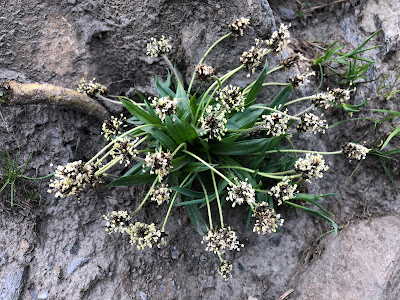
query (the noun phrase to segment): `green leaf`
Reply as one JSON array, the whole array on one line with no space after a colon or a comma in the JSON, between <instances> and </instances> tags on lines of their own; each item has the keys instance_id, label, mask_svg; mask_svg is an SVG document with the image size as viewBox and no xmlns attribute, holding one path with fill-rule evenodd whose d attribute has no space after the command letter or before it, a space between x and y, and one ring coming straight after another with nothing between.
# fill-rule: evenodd
<instances>
[{"instance_id":1,"label":"green leaf","mask_svg":"<svg viewBox=\"0 0 400 300\"><path fill-rule=\"evenodd\" d=\"M243 129L247 128L252 127L259 117L265 110L264 109L260 109L248 107L245 111L237 113L230 118L227 123L227 129ZM239 127L237 128L233 128L237 126Z\"/></svg>"},{"instance_id":2,"label":"green leaf","mask_svg":"<svg viewBox=\"0 0 400 300\"><path fill-rule=\"evenodd\" d=\"M262 87L262 85L267 75L268 69L268 61L266 61L263 69L247 96L245 102L245 107L247 107L251 105L255 102L256 98L258 95Z\"/></svg>"},{"instance_id":3,"label":"green leaf","mask_svg":"<svg viewBox=\"0 0 400 300\"><path fill-rule=\"evenodd\" d=\"M278 94L271 102L268 106L268 107L272 108L276 107L278 110L281 104L282 106L286 103L291 92L292 87L291 86L287 86L282 90L278 93Z\"/></svg>"},{"instance_id":4,"label":"green leaf","mask_svg":"<svg viewBox=\"0 0 400 300\"><path fill-rule=\"evenodd\" d=\"M145 174L141 175L134 175L124 176L117 179L113 181L107 185L108 187L129 186L140 185L154 182L157 176L153 174Z\"/></svg>"},{"instance_id":5,"label":"green leaf","mask_svg":"<svg viewBox=\"0 0 400 300\"><path fill-rule=\"evenodd\" d=\"M177 89L176 97L178 101L177 108L177 115L183 120L188 120L190 115L191 115L191 112L189 100L187 97L186 91L185 91L181 85L179 85Z\"/></svg>"},{"instance_id":6,"label":"green leaf","mask_svg":"<svg viewBox=\"0 0 400 300\"><path fill-rule=\"evenodd\" d=\"M161 125L161 121L157 118L152 116L140 107L129 101L122 99L120 99L120 100L126 109L134 116L145 124L156 124Z\"/></svg>"},{"instance_id":7,"label":"green leaf","mask_svg":"<svg viewBox=\"0 0 400 300\"><path fill-rule=\"evenodd\" d=\"M186 154L172 160L171 163L173 167L171 171L170 171L171 173L176 171L180 169L186 165L187 163L187 156Z\"/></svg>"},{"instance_id":8,"label":"green leaf","mask_svg":"<svg viewBox=\"0 0 400 300\"><path fill-rule=\"evenodd\" d=\"M205 221L201 214L199 209L196 204L191 204L193 205L186 205L186 208L187 210L192 223L197 232L201 235L204 235L207 231L207 226Z\"/></svg>"},{"instance_id":9,"label":"green leaf","mask_svg":"<svg viewBox=\"0 0 400 300\"><path fill-rule=\"evenodd\" d=\"M382 150L386 147L393 137L397 135L398 133L399 135L400 130L400 126L398 126L388 137L382 146L381 149Z\"/></svg>"},{"instance_id":10,"label":"green leaf","mask_svg":"<svg viewBox=\"0 0 400 300\"><path fill-rule=\"evenodd\" d=\"M140 162L138 163L125 173L122 177L131 175L135 175L139 170L141 172L143 170L143 166L144 162Z\"/></svg>"},{"instance_id":11,"label":"green leaf","mask_svg":"<svg viewBox=\"0 0 400 300\"><path fill-rule=\"evenodd\" d=\"M257 139L245 141L240 141L229 144L214 144L210 145L210 153L224 155L245 155L261 151L264 146L268 143L270 139L264 138L261 139Z\"/></svg>"},{"instance_id":12,"label":"green leaf","mask_svg":"<svg viewBox=\"0 0 400 300\"><path fill-rule=\"evenodd\" d=\"M155 138L157 139L157 140L163 147L172 151L176 149L177 145L167 134L160 130L156 128L152 127L146 127L141 129L146 132L147 132Z\"/></svg>"},{"instance_id":13,"label":"green leaf","mask_svg":"<svg viewBox=\"0 0 400 300\"><path fill-rule=\"evenodd\" d=\"M191 97L190 102L190 104L191 112L193 116L196 114L197 106L197 101L196 94L195 94Z\"/></svg>"},{"instance_id":14,"label":"green leaf","mask_svg":"<svg viewBox=\"0 0 400 300\"><path fill-rule=\"evenodd\" d=\"M196 173L203 172L209 170L209 169L207 166L200 162L189 162L191 163L187 163L182 169L183 172L192 173ZM214 167L218 165L216 164L212 164L210 165Z\"/></svg>"},{"instance_id":15,"label":"green leaf","mask_svg":"<svg viewBox=\"0 0 400 300\"><path fill-rule=\"evenodd\" d=\"M156 88L158 92L160 97L164 97L168 96L172 99L175 98L175 93L163 82L158 79L158 77L156 77Z\"/></svg>"},{"instance_id":16,"label":"green leaf","mask_svg":"<svg viewBox=\"0 0 400 300\"><path fill-rule=\"evenodd\" d=\"M201 192L198 192L190 190L191 189L184 188L177 186L173 187L170 187L171 190L175 191L187 196L192 197L199 198L204 196L205 195Z\"/></svg>"}]
</instances>

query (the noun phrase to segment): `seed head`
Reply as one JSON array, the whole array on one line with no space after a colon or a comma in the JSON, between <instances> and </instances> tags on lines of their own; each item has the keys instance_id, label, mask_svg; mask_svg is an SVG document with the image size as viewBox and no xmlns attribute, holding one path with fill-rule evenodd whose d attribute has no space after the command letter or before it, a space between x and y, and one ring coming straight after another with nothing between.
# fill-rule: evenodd
<instances>
[{"instance_id":1,"label":"seed head","mask_svg":"<svg viewBox=\"0 0 400 300\"><path fill-rule=\"evenodd\" d=\"M107 215L103 215L103 218L107 221L106 226L108 228L104 229L110 234L115 233L125 233L132 225L130 221L131 220L131 216L129 215L127 211L113 211Z\"/></svg>"},{"instance_id":2,"label":"seed head","mask_svg":"<svg viewBox=\"0 0 400 300\"><path fill-rule=\"evenodd\" d=\"M311 81L308 78L308 77L316 75L314 71L311 72L302 74L298 74L293 76L289 78L289 82L292 86L293 88L297 89L302 87L307 83Z\"/></svg>"},{"instance_id":3,"label":"seed head","mask_svg":"<svg viewBox=\"0 0 400 300\"><path fill-rule=\"evenodd\" d=\"M152 201L156 201L160 206L163 202L167 202L168 203L170 199L171 190L168 188L168 184L161 184L156 187L155 188L152 193L151 198Z\"/></svg>"},{"instance_id":4,"label":"seed head","mask_svg":"<svg viewBox=\"0 0 400 300\"><path fill-rule=\"evenodd\" d=\"M226 109L228 113L231 113L234 109L238 112L240 111L244 111L245 98L239 87L228 85L218 92L218 96L219 100Z\"/></svg>"},{"instance_id":5,"label":"seed head","mask_svg":"<svg viewBox=\"0 0 400 300\"><path fill-rule=\"evenodd\" d=\"M123 133L123 128L127 127L127 125L124 125L124 121L126 120L126 116L125 118L122 113L119 118L113 117L112 115L110 120L105 120L102 126L102 130L101 134L104 134L105 138L109 141L109 139L110 141L112 136L117 136Z\"/></svg>"},{"instance_id":6,"label":"seed head","mask_svg":"<svg viewBox=\"0 0 400 300\"><path fill-rule=\"evenodd\" d=\"M351 143L353 142L349 142L342 145L342 151L345 157L350 159L350 160L354 159L359 160L365 159L367 154L368 154L371 149L369 149L366 147L359 144Z\"/></svg>"},{"instance_id":7,"label":"seed head","mask_svg":"<svg viewBox=\"0 0 400 300\"><path fill-rule=\"evenodd\" d=\"M170 116L174 114L176 114L177 104L177 100L175 97L172 101L168 96L157 99L158 98L154 98L152 102L152 106L155 107L156 112L161 121L164 121L166 116Z\"/></svg>"},{"instance_id":8,"label":"seed head","mask_svg":"<svg viewBox=\"0 0 400 300\"><path fill-rule=\"evenodd\" d=\"M276 185L272 187L269 193L272 196L278 201L278 205L281 205L283 201L287 201L294 198L295 192L296 194L297 184L291 184L290 179L286 177Z\"/></svg>"},{"instance_id":9,"label":"seed head","mask_svg":"<svg viewBox=\"0 0 400 300\"><path fill-rule=\"evenodd\" d=\"M245 69L249 70L253 74L258 66L261 64L262 60L268 50L261 48L253 46L252 46L250 50L243 53L241 57L240 58L240 62L244 65Z\"/></svg>"},{"instance_id":10,"label":"seed head","mask_svg":"<svg viewBox=\"0 0 400 300\"><path fill-rule=\"evenodd\" d=\"M287 26L283 24L280 24L280 27L278 31L274 31L271 36L270 39L265 41L265 43L268 47L279 55L286 47L290 42L290 33L288 29L292 25L290 24Z\"/></svg>"},{"instance_id":11,"label":"seed head","mask_svg":"<svg viewBox=\"0 0 400 300\"><path fill-rule=\"evenodd\" d=\"M138 152L136 148L136 143L137 143L139 139L137 136L134 140L129 137L124 137L122 138L117 138L117 140L113 145L112 150L111 148L110 154L113 158L120 157L120 161L119 159L120 164L125 163L125 167L129 165L133 157L137 157L135 156L139 153Z\"/></svg>"},{"instance_id":12,"label":"seed head","mask_svg":"<svg viewBox=\"0 0 400 300\"><path fill-rule=\"evenodd\" d=\"M218 273L223 277L225 281L229 280L231 277L231 271L233 270L233 266L229 261L225 260L223 260L220 265L218 269Z\"/></svg>"},{"instance_id":13,"label":"seed head","mask_svg":"<svg viewBox=\"0 0 400 300\"><path fill-rule=\"evenodd\" d=\"M166 39L163 35L160 40L156 40L153 36L151 39L151 43L150 41L147 45L147 55L151 56L152 57L156 57L164 55L170 52L172 48L170 44L170 38Z\"/></svg>"},{"instance_id":14,"label":"seed head","mask_svg":"<svg viewBox=\"0 0 400 300\"><path fill-rule=\"evenodd\" d=\"M160 151L162 152L148 153L145 159L146 165L144 166L151 167L150 174L155 174L159 175L160 179L161 179L169 174L169 170L173 167L171 163L172 159L172 156L170 152L166 152Z\"/></svg>"},{"instance_id":15,"label":"seed head","mask_svg":"<svg viewBox=\"0 0 400 300\"><path fill-rule=\"evenodd\" d=\"M240 251L240 248L245 246L239 242L237 238L236 232L232 230L230 226L219 229L209 230L205 236L203 237L202 244L206 244L206 251L214 252L216 254L218 253L223 254L227 250L235 250Z\"/></svg>"},{"instance_id":16,"label":"seed head","mask_svg":"<svg viewBox=\"0 0 400 300\"><path fill-rule=\"evenodd\" d=\"M214 71L212 67L203 63L204 64L197 65L195 68L195 70L196 78L203 82L211 82L211 79L214 74Z\"/></svg>"},{"instance_id":17,"label":"seed head","mask_svg":"<svg viewBox=\"0 0 400 300\"><path fill-rule=\"evenodd\" d=\"M78 92L91 97L95 96L98 94L102 95L106 93L107 91L107 87L99 83L95 82L97 80L94 78L88 82L83 78L79 82L77 90Z\"/></svg>"},{"instance_id":18,"label":"seed head","mask_svg":"<svg viewBox=\"0 0 400 300\"><path fill-rule=\"evenodd\" d=\"M233 21L229 26L228 24L229 29L232 33L232 35L236 37L244 35L243 34L243 30L250 24L249 19L241 17L240 19L237 19Z\"/></svg>"},{"instance_id":19,"label":"seed head","mask_svg":"<svg viewBox=\"0 0 400 300\"><path fill-rule=\"evenodd\" d=\"M325 163L323 156L319 154L315 154L307 153L305 158L299 158L295 164L294 169L298 172L302 173L302 177L307 181L309 182L314 178L322 178L323 176L323 172L328 170L329 168Z\"/></svg>"},{"instance_id":20,"label":"seed head","mask_svg":"<svg viewBox=\"0 0 400 300\"><path fill-rule=\"evenodd\" d=\"M285 70L288 69L292 68L297 64L298 64L302 61L306 60L306 59L301 53L297 53L283 60L280 64L283 66L284 66Z\"/></svg>"},{"instance_id":21,"label":"seed head","mask_svg":"<svg viewBox=\"0 0 400 300\"><path fill-rule=\"evenodd\" d=\"M221 104L217 104L214 108L210 105L206 110L206 114L200 118L201 124L201 129L202 135L206 135L206 140L217 138L219 140L221 140L227 130L226 125L227 121L225 117L226 110L221 109Z\"/></svg>"},{"instance_id":22,"label":"seed head","mask_svg":"<svg viewBox=\"0 0 400 300\"><path fill-rule=\"evenodd\" d=\"M235 207L237 203L238 204L240 205L245 202L249 204L255 203L255 190L253 189L251 184L246 181L248 180L240 182L240 184L232 187L228 186L228 194L226 198L227 201L231 201L233 202L232 207Z\"/></svg>"},{"instance_id":23,"label":"seed head","mask_svg":"<svg viewBox=\"0 0 400 300\"><path fill-rule=\"evenodd\" d=\"M331 91L328 91L334 98L333 102L337 104L343 104L349 101L350 99L350 92L351 91L338 88L335 89Z\"/></svg>"},{"instance_id":24,"label":"seed head","mask_svg":"<svg viewBox=\"0 0 400 300\"><path fill-rule=\"evenodd\" d=\"M307 131L308 129L311 133L315 133L320 132L325 133L325 129L327 129L328 125L326 124L326 120L321 120L320 117L310 113L305 113L300 117L300 121L298 125L297 126L297 130L299 133L303 133ZM323 117L323 114L320 116Z\"/></svg>"},{"instance_id":25,"label":"seed head","mask_svg":"<svg viewBox=\"0 0 400 300\"><path fill-rule=\"evenodd\" d=\"M160 247L164 244L164 233L159 230L154 223L149 225L141 222L137 222L126 230L130 237L130 242L132 246L136 245L139 250L142 250L147 247L152 248L155 244L155 246Z\"/></svg>"},{"instance_id":26,"label":"seed head","mask_svg":"<svg viewBox=\"0 0 400 300\"><path fill-rule=\"evenodd\" d=\"M314 106L317 108L322 108L326 109L332 106L332 102L336 101L335 100L335 97L329 92L324 92L326 93L318 93L316 96L315 94L315 98L310 101L314 104Z\"/></svg>"},{"instance_id":27,"label":"seed head","mask_svg":"<svg viewBox=\"0 0 400 300\"><path fill-rule=\"evenodd\" d=\"M284 222L284 219L281 219L281 215L276 213L269 205L267 202L263 202L256 206L255 212L251 216L255 218L255 225L252 232L258 232L256 233L264 235L267 233L271 233L277 231L278 226L282 226Z\"/></svg>"},{"instance_id":28,"label":"seed head","mask_svg":"<svg viewBox=\"0 0 400 300\"><path fill-rule=\"evenodd\" d=\"M79 161L71 162L64 166L58 166L58 167L54 176L55 178L49 185L50 189L47 191L51 194L55 190L55 197L62 197L60 198L71 196L77 194L85 188L87 184L91 184L95 182L94 172L94 168L92 165L86 166L80 159Z\"/></svg>"},{"instance_id":29,"label":"seed head","mask_svg":"<svg viewBox=\"0 0 400 300\"><path fill-rule=\"evenodd\" d=\"M262 115L263 120L264 118L264 124L261 126L266 129L267 129L267 135L271 134L273 136L279 136L285 133L287 129L287 125L289 120L289 118L286 113L287 111L283 112L275 112L268 115Z\"/></svg>"}]
</instances>

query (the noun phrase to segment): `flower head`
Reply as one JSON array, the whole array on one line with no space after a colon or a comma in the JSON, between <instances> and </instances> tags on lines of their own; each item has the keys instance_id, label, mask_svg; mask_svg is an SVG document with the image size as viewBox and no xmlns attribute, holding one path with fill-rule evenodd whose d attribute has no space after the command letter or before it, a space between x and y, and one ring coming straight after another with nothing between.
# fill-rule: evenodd
<instances>
[{"instance_id":1,"label":"flower head","mask_svg":"<svg viewBox=\"0 0 400 300\"><path fill-rule=\"evenodd\" d=\"M219 229L218 232L216 229L208 231L206 236L205 234L203 238L202 243L206 244L206 251L208 251L221 254L225 253L225 250L235 250L240 251L240 248L245 245L239 243L236 233L230 226Z\"/></svg>"},{"instance_id":2,"label":"flower head","mask_svg":"<svg viewBox=\"0 0 400 300\"><path fill-rule=\"evenodd\" d=\"M231 201L233 202L232 207L235 207L237 203L238 204L240 205L245 202L249 204L254 203L255 203L255 191L250 183L249 184L246 179L246 181L242 181L239 185L236 185L232 187L228 186L228 194L226 198L227 201Z\"/></svg>"},{"instance_id":3,"label":"flower head","mask_svg":"<svg viewBox=\"0 0 400 300\"><path fill-rule=\"evenodd\" d=\"M262 115L263 120L264 118L264 123L262 127L267 129L267 135L271 134L273 136L279 136L285 133L287 129L287 125L289 120L289 118L286 113L287 112L276 112L266 115Z\"/></svg>"},{"instance_id":4,"label":"flower head","mask_svg":"<svg viewBox=\"0 0 400 300\"><path fill-rule=\"evenodd\" d=\"M103 215L103 218L107 221L106 226L106 230L109 234L114 233L125 233L132 225L130 221L131 220L131 216L129 215L127 211L113 211L107 215Z\"/></svg>"},{"instance_id":5,"label":"flower head","mask_svg":"<svg viewBox=\"0 0 400 300\"><path fill-rule=\"evenodd\" d=\"M350 142L342 145L342 151L345 156L351 160L352 159L361 160L366 158L366 156L371 149L368 149L367 147L354 143Z\"/></svg>"},{"instance_id":6,"label":"flower head","mask_svg":"<svg viewBox=\"0 0 400 300\"><path fill-rule=\"evenodd\" d=\"M307 59L300 53L297 53L285 59L280 63L285 69L289 69L294 67L295 65L301 63L299 62L303 61Z\"/></svg>"},{"instance_id":7,"label":"flower head","mask_svg":"<svg viewBox=\"0 0 400 300\"><path fill-rule=\"evenodd\" d=\"M283 225L285 219L281 219L281 215L276 213L269 205L267 202L263 202L256 206L255 211L252 215L255 219L255 225L252 232L256 232L259 234L265 235L267 233L276 232L278 227Z\"/></svg>"},{"instance_id":8,"label":"flower head","mask_svg":"<svg viewBox=\"0 0 400 300\"><path fill-rule=\"evenodd\" d=\"M226 125L227 121L225 117L226 110L222 109L220 104L217 104L214 108L210 105L206 110L206 114L200 118L201 124L202 134L206 135L206 140L211 139L218 138L216 139L221 140L227 130Z\"/></svg>"},{"instance_id":9,"label":"flower head","mask_svg":"<svg viewBox=\"0 0 400 300\"><path fill-rule=\"evenodd\" d=\"M307 131L308 130L313 133L315 133L320 132L325 133L325 129L329 127L326 123L326 120L321 120L320 117L310 113L305 113L300 117L300 121L296 128L299 133L302 133ZM323 117L323 115L320 116Z\"/></svg>"},{"instance_id":10,"label":"flower head","mask_svg":"<svg viewBox=\"0 0 400 300\"><path fill-rule=\"evenodd\" d=\"M289 78L289 82L292 86L294 88L300 88L311 80L308 79L308 77L316 75L314 71L311 72L302 74L298 74L293 76Z\"/></svg>"},{"instance_id":11,"label":"flower head","mask_svg":"<svg viewBox=\"0 0 400 300\"><path fill-rule=\"evenodd\" d=\"M229 280L231 278L231 274L233 267L233 266L229 261L225 260L223 260L220 265L218 269L218 273L223 277L225 281Z\"/></svg>"},{"instance_id":12,"label":"flower head","mask_svg":"<svg viewBox=\"0 0 400 300\"><path fill-rule=\"evenodd\" d=\"M291 184L290 179L286 177L276 185L272 187L269 193L272 196L277 200L278 200L278 205L281 205L283 201L287 201L294 198L295 192L296 194L297 184Z\"/></svg>"},{"instance_id":13,"label":"flower head","mask_svg":"<svg viewBox=\"0 0 400 300\"><path fill-rule=\"evenodd\" d=\"M239 87L228 85L218 92L218 96L219 100L226 109L228 113L229 113L234 110L238 112L240 111L244 111L245 98Z\"/></svg>"},{"instance_id":14,"label":"flower head","mask_svg":"<svg viewBox=\"0 0 400 300\"><path fill-rule=\"evenodd\" d=\"M262 60L266 53L266 49L261 48L253 46L252 46L250 50L244 52L240 58L240 62L244 65L245 69L247 69L253 73L253 75L257 67L261 64Z\"/></svg>"},{"instance_id":15,"label":"flower head","mask_svg":"<svg viewBox=\"0 0 400 300\"><path fill-rule=\"evenodd\" d=\"M146 165L143 166L151 167L150 174L157 174L160 178L161 179L169 174L169 170L173 167L171 163L172 159L172 156L170 152L166 152L160 151L162 152L148 153L145 159Z\"/></svg>"},{"instance_id":16,"label":"flower head","mask_svg":"<svg viewBox=\"0 0 400 300\"><path fill-rule=\"evenodd\" d=\"M126 231L130 236L130 242L132 246L136 245L139 250L143 250L146 247L152 248L155 244L159 248L164 242L163 238L165 234L160 230L156 228L155 224L153 223L149 225L141 222L136 222L135 224L130 226Z\"/></svg>"},{"instance_id":17,"label":"flower head","mask_svg":"<svg viewBox=\"0 0 400 300\"><path fill-rule=\"evenodd\" d=\"M118 137L111 150L110 155L114 158L118 157L120 158L119 162L121 163L119 164L125 163L125 167L128 166L133 157L137 157L135 156L139 153L138 152L136 148L136 143L138 142L139 138L132 139L129 137L124 137L120 138Z\"/></svg>"},{"instance_id":18,"label":"flower head","mask_svg":"<svg viewBox=\"0 0 400 300\"><path fill-rule=\"evenodd\" d=\"M242 36L243 34L243 29L244 29L249 25L250 21L250 19L245 18L241 17L240 19L237 19L233 21L229 26L228 24L229 29L235 37Z\"/></svg>"},{"instance_id":19,"label":"flower head","mask_svg":"<svg viewBox=\"0 0 400 300\"><path fill-rule=\"evenodd\" d=\"M79 161L71 162L64 166L58 166L55 175L54 174L55 179L51 181L48 192L51 193L54 189L55 193L55 197L66 197L78 194L78 193L84 189L87 184L91 184L95 182L94 169L92 165L86 166L80 159Z\"/></svg>"},{"instance_id":20,"label":"flower head","mask_svg":"<svg viewBox=\"0 0 400 300\"><path fill-rule=\"evenodd\" d=\"M106 93L107 91L107 87L99 83L95 82L97 80L94 78L88 82L83 78L79 82L77 90L78 92L88 96L94 96L98 94L102 95Z\"/></svg>"},{"instance_id":21,"label":"flower head","mask_svg":"<svg viewBox=\"0 0 400 300\"><path fill-rule=\"evenodd\" d=\"M335 98L331 93L327 92L323 93L318 93L311 101L313 105L317 108L322 108L326 109L330 107L335 100Z\"/></svg>"},{"instance_id":22,"label":"flower head","mask_svg":"<svg viewBox=\"0 0 400 300\"><path fill-rule=\"evenodd\" d=\"M153 36L151 39L151 43L150 41L147 45L147 55L151 56L152 57L156 57L164 55L170 52L172 48L170 44L170 38L166 39L163 35L160 40L156 40Z\"/></svg>"},{"instance_id":23,"label":"flower head","mask_svg":"<svg viewBox=\"0 0 400 300\"><path fill-rule=\"evenodd\" d=\"M172 101L168 96L157 99L158 98L154 98L152 102L152 106L155 107L156 112L161 121L164 121L166 116L170 116L174 114L176 114L177 104L177 100L175 97Z\"/></svg>"},{"instance_id":24,"label":"flower head","mask_svg":"<svg viewBox=\"0 0 400 300\"><path fill-rule=\"evenodd\" d=\"M350 99L350 92L351 91L338 88L335 89L328 92L334 97L334 99L332 102L333 102L337 104L343 104L349 101Z\"/></svg>"},{"instance_id":25,"label":"flower head","mask_svg":"<svg viewBox=\"0 0 400 300\"><path fill-rule=\"evenodd\" d=\"M170 199L171 190L168 188L168 184L160 184L154 189L151 195L151 200L154 201L156 201L160 206L163 202L167 202L168 203Z\"/></svg>"},{"instance_id":26,"label":"flower head","mask_svg":"<svg viewBox=\"0 0 400 300\"><path fill-rule=\"evenodd\" d=\"M121 134L122 134L123 130L122 129L128 126L123 124L125 119L126 121L126 117L124 117L122 113L119 118L113 117L112 115L110 120L106 120L103 122L101 135L102 134L104 134L105 138L109 141L111 136L117 136Z\"/></svg>"},{"instance_id":27,"label":"flower head","mask_svg":"<svg viewBox=\"0 0 400 300\"><path fill-rule=\"evenodd\" d=\"M325 163L323 156L319 154L315 154L307 153L305 158L299 158L296 162L294 166L295 170L302 173L302 177L309 182L310 182L311 179L316 178L322 178L323 176L323 172L328 170L329 168Z\"/></svg>"},{"instance_id":28,"label":"flower head","mask_svg":"<svg viewBox=\"0 0 400 300\"><path fill-rule=\"evenodd\" d=\"M204 64L197 65L195 68L195 70L196 78L203 82L210 82L213 75L214 75L214 71L212 67L203 63Z\"/></svg>"},{"instance_id":29,"label":"flower head","mask_svg":"<svg viewBox=\"0 0 400 300\"><path fill-rule=\"evenodd\" d=\"M290 34L289 30L288 30L291 25L290 24L287 26L283 24L280 24L280 27L278 31L274 31L271 36L270 39L265 41L265 43L270 49L274 51L279 55L286 47L290 42Z\"/></svg>"}]
</instances>

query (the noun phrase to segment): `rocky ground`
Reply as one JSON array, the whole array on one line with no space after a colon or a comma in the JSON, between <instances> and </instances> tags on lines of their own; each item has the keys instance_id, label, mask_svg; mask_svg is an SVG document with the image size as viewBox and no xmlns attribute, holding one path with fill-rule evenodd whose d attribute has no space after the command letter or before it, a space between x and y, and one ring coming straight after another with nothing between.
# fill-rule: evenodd
<instances>
[{"instance_id":1,"label":"rocky ground","mask_svg":"<svg viewBox=\"0 0 400 300\"><path fill-rule=\"evenodd\" d=\"M311 193L340 193L340 196L325 199L322 203L335 214L335 220L343 228L337 237L329 235L317 241L318 237L329 229L329 223L286 207L280 211L286 221L280 233L263 236L253 234L251 228L245 228L246 212L241 208L226 211L227 223L234 227L245 246L242 251L230 254L234 265L233 278L226 283L216 272L218 262L214 255L206 253L183 208L174 209L168 228L168 247L142 252L131 246L125 238L106 235L102 214L112 210L131 209L138 204L144 193L142 188L105 189L102 185L89 190L75 198L56 199L43 188L36 202L27 202L25 194L18 194L18 203L23 207L11 210L9 189L0 194L0 299L280 299L366 299L387 300L400 298L400 218L400 198L376 156L368 156L350 179L355 165L338 156L326 158L330 168L325 177L309 186ZM209 45L226 32L226 26L236 17L250 17L252 23L246 35L237 41L227 40L217 47L208 61L221 73L238 64L238 56L251 46L255 37L267 38L280 22L292 23L293 40L288 52L299 51L311 58L316 49L309 44L316 39L325 47L336 39L350 48L358 45L377 29L383 29L371 43L382 46L367 53L376 63L369 73L376 81L359 91L357 96L371 98L362 117L372 116L368 109L374 108L400 110L397 95L388 100L376 96L379 84L385 74L392 83L399 71L400 4L395 0L336 1L336 5L326 6L328 1L291 1L276 0L184 1L64 0L55 2L48 0L21 0L0 6L0 81L11 79L27 82L50 83L73 88L82 77L95 77L110 88L111 93L133 96L133 85L146 95L154 94L154 75L166 76L165 64L156 59L149 59L145 54L146 43L153 36L171 36L174 46L171 58L175 60L188 81L193 67ZM0 105L0 150L20 154L23 163L32 152L32 160L27 171L30 176L42 176L53 171L55 167L77 159L88 160L104 142L100 135L101 121L80 112L47 105L12 106ZM325 135L310 135L297 141L298 148L336 151L345 140L365 141L372 148L389 132L388 126L366 133L370 122L354 121L334 128ZM161 222L167 208L150 204L138 217L140 221ZM326 115L332 123L349 117L333 110ZM241 87L253 79L241 74L232 81ZM105 104L112 114L123 111L118 105ZM398 168L394 163L392 167L395 183L399 185ZM276 90L266 90L262 97L272 97ZM278 58L270 57L271 66L278 65ZM288 74L280 74L271 80L283 80ZM400 144L394 139L393 148Z\"/></svg>"}]
</instances>

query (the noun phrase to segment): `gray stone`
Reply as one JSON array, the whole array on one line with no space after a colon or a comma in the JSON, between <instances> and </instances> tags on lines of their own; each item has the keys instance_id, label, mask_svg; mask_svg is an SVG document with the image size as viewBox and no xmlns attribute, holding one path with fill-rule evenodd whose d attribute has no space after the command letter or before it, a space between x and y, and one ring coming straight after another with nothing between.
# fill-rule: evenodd
<instances>
[{"instance_id":1,"label":"gray stone","mask_svg":"<svg viewBox=\"0 0 400 300\"><path fill-rule=\"evenodd\" d=\"M48 297L48 291L46 290L41 291L38 295L37 298L38 299L47 299Z\"/></svg>"},{"instance_id":2,"label":"gray stone","mask_svg":"<svg viewBox=\"0 0 400 300\"><path fill-rule=\"evenodd\" d=\"M2 281L4 280L0 287L0 300L19 300L27 279L28 267L23 265L22 267L18 267L8 272L4 279Z\"/></svg>"},{"instance_id":3,"label":"gray stone","mask_svg":"<svg viewBox=\"0 0 400 300\"><path fill-rule=\"evenodd\" d=\"M71 261L68 265L67 271L68 275L71 275L73 273L79 268L83 266L88 263L90 259L88 258L78 258L78 259Z\"/></svg>"},{"instance_id":4,"label":"gray stone","mask_svg":"<svg viewBox=\"0 0 400 300\"><path fill-rule=\"evenodd\" d=\"M142 300L147 300L147 294L143 292L140 292L140 296Z\"/></svg>"}]
</instances>

